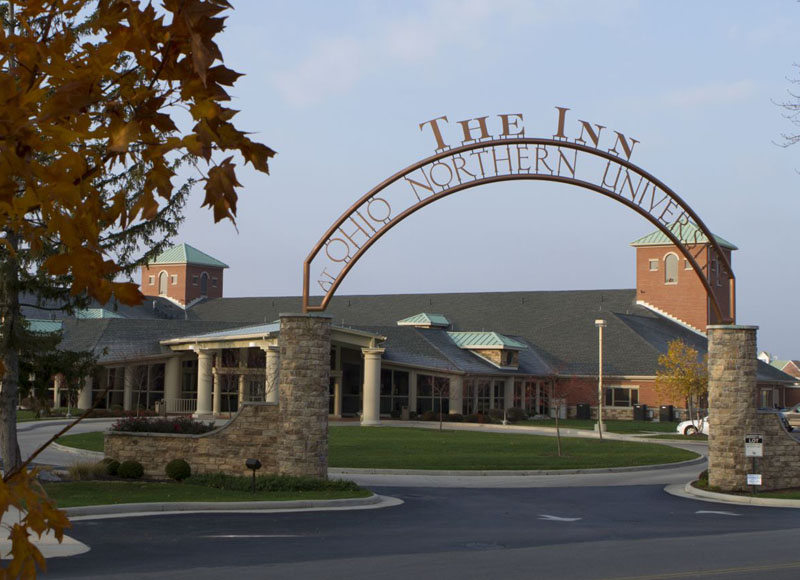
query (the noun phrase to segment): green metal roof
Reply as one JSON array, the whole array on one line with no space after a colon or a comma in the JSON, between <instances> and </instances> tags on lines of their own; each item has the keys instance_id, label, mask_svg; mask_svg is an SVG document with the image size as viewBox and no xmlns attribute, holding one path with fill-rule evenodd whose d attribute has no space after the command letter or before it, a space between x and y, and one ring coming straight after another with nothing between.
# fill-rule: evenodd
<instances>
[{"instance_id":1,"label":"green metal roof","mask_svg":"<svg viewBox=\"0 0 800 580\"><path fill-rule=\"evenodd\" d=\"M93 319L116 318L124 318L124 317L114 312L101 308L90 308L74 312L77 319Z\"/></svg>"},{"instance_id":2,"label":"green metal roof","mask_svg":"<svg viewBox=\"0 0 800 580\"><path fill-rule=\"evenodd\" d=\"M495 332L449 332L447 333L456 345L461 348L468 349L495 348L512 349L516 350L527 349L526 345L513 339L507 337Z\"/></svg>"},{"instance_id":3,"label":"green metal roof","mask_svg":"<svg viewBox=\"0 0 800 580\"><path fill-rule=\"evenodd\" d=\"M165 264L186 264L208 266L222 268L228 268L228 265L187 244L180 244L165 251L148 264L150 265Z\"/></svg>"},{"instance_id":4,"label":"green metal roof","mask_svg":"<svg viewBox=\"0 0 800 580\"><path fill-rule=\"evenodd\" d=\"M40 334L59 332L62 328L62 320L34 319L26 319L30 332Z\"/></svg>"},{"instance_id":5,"label":"green metal roof","mask_svg":"<svg viewBox=\"0 0 800 580\"><path fill-rule=\"evenodd\" d=\"M679 240L683 242L694 243L708 243L708 239L698 227L697 225L691 222L680 224L676 222L667 227L677 236L680 234ZM632 247L646 246L652 246L673 245L673 243L661 230L657 230L630 243ZM735 245L714 234L714 238L721 247L732 250L739 250Z\"/></svg>"},{"instance_id":6,"label":"green metal roof","mask_svg":"<svg viewBox=\"0 0 800 580\"><path fill-rule=\"evenodd\" d=\"M445 327L445 328L450 326L450 321L445 316L438 314L430 314L425 312L403 319L397 322L397 325L406 326L422 326Z\"/></svg>"}]
</instances>

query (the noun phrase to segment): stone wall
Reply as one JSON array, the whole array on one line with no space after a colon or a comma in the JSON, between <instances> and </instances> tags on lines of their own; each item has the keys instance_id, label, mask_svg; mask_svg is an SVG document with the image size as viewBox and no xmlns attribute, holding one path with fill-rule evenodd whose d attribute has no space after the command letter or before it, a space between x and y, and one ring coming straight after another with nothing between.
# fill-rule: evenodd
<instances>
[{"instance_id":1,"label":"stone wall","mask_svg":"<svg viewBox=\"0 0 800 580\"><path fill-rule=\"evenodd\" d=\"M328 455L328 421L330 354L330 317L303 315L281 315L279 393L279 403L245 403L237 415L224 427L203 435L186 435L110 432L105 437L105 455L118 461L137 460L143 465L147 476L162 477L167 463L176 458L184 459L191 465L193 473L224 473L238 475L251 473L245 467L245 459L252 458L262 461L261 473L327 477Z\"/></svg>"},{"instance_id":2,"label":"stone wall","mask_svg":"<svg viewBox=\"0 0 800 580\"><path fill-rule=\"evenodd\" d=\"M226 426L202 435L188 435L148 433L108 432L105 437L104 450L105 456L120 461L135 460L141 463L145 469L145 475L153 477L164 477L166 464L173 459L184 459L190 464L193 473L225 473L237 475L246 475L252 473L244 467L247 458L258 458L262 464L262 473L277 473L279 468L276 450L278 441L279 409L275 403L245 403L241 410Z\"/></svg>"},{"instance_id":3,"label":"stone wall","mask_svg":"<svg viewBox=\"0 0 800 580\"><path fill-rule=\"evenodd\" d=\"M748 491L746 477L748 473L762 473L761 491L800 486L800 445L784 428L777 413L757 411L756 358L756 326L709 326L709 485L724 491ZM761 434L764 438L764 457L757 459L757 469L753 472L753 459L745 456L745 434Z\"/></svg>"}]
</instances>

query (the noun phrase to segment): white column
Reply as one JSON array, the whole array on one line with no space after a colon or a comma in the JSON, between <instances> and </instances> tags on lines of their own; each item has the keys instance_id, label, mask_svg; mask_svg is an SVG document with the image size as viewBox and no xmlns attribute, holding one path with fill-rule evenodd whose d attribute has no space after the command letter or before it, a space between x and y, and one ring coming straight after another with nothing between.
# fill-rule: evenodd
<instances>
[{"instance_id":1,"label":"white column","mask_svg":"<svg viewBox=\"0 0 800 580\"><path fill-rule=\"evenodd\" d=\"M246 346L239 349L238 365L241 373L238 379L238 408L241 408L246 399L247 376L245 373L248 363L248 352L249 350Z\"/></svg>"},{"instance_id":2,"label":"white column","mask_svg":"<svg viewBox=\"0 0 800 580\"><path fill-rule=\"evenodd\" d=\"M515 376L505 378L504 391L504 408L509 409L513 407L514 393L514 384Z\"/></svg>"},{"instance_id":3,"label":"white column","mask_svg":"<svg viewBox=\"0 0 800 580\"><path fill-rule=\"evenodd\" d=\"M172 356L166 361L165 366L164 400L166 405L167 411L175 410L176 406L176 401L180 398L181 390L181 360L179 356Z\"/></svg>"},{"instance_id":4,"label":"white column","mask_svg":"<svg viewBox=\"0 0 800 580\"><path fill-rule=\"evenodd\" d=\"M417 412L417 372L412 370L409 374L409 412Z\"/></svg>"},{"instance_id":5,"label":"white column","mask_svg":"<svg viewBox=\"0 0 800 580\"><path fill-rule=\"evenodd\" d=\"M91 408L94 402L92 397L93 383L93 377L90 375L84 378L84 385L79 394L77 405L79 409L85 410Z\"/></svg>"},{"instance_id":6,"label":"white column","mask_svg":"<svg viewBox=\"0 0 800 580\"><path fill-rule=\"evenodd\" d=\"M334 407L333 416L340 418L342 417L342 375L340 371L337 375L333 376L334 384Z\"/></svg>"},{"instance_id":7,"label":"white column","mask_svg":"<svg viewBox=\"0 0 800 580\"><path fill-rule=\"evenodd\" d=\"M266 355L265 399L266 402L275 403L279 403L279 385L280 363L280 350L278 346L268 346L264 348Z\"/></svg>"},{"instance_id":8,"label":"white column","mask_svg":"<svg viewBox=\"0 0 800 580\"><path fill-rule=\"evenodd\" d=\"M363 407L362 412L361 424L365 426L370 425L376 425L380 424L380 386L381 364L381 356L385 349L379 348L362 348L362 352L364 359Z\"/></svg>"},{"instance_id":9,"label":"white column","mask_svg":"<svg viewBox=\"0 0 800 580\"><path fill-rule=\"evenodd\" d=\"M212 372L213 386L213 414L216 416L221 413L221 394L223 377L219 372L215 373ZM222 368L222 350L215 350L214 355L215 365L218 371Z\"/></svg>"},{"instance_id":10,"label":"white column","mask_svg":"<svg viewBox=\"0 0 800 580\"><path fill-rule=\"evenodd\" d=\"M129 411L133 409L133 387L134 383L135 367L131 365L123 367L123 410Z\"/></svg>"},{"instance_id":11,"label":"white column","mask_svg":"<svg viewBox=\"0 0 800 580\"><path fill-rule=\"evenodd\" d=\"M212 415L212 352L200 350L198 353L198 383L196 417L206 417Z\"/></svg>"},{"instance_id":12,"label":"white column","mask_svg":"<svg viewBox=\"0 0 800 580\"><path fill-rule=\"evenodd\" d=\"M60 407L60 398L61 390L64 386L64 376L60 373L55 375L54 382L53 407L56 408Z\"/></svg>"},{"instance_id":13,"label":"white column","mask_svg":"<svg viewBox=\"0 0 800 580\"><path fill-rule=\"evenodd\" d=\"M450 377L449 406L449 412L452 414L463 414L463 377L459 375Z\"/></svg>"}]
</instances>

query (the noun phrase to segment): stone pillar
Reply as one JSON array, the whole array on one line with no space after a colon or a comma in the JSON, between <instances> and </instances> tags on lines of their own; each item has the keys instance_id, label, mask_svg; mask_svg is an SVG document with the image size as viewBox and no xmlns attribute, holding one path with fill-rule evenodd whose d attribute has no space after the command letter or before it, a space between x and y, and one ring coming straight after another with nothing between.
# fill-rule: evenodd
<instances>
[{"instance_id":1,"label":"stone pillar","mask_svg":"<svg viewBox=\"0 0 800 580\"><path fill-rule=\"evenodd\" d=\"M362 352L364 359L364 380L362 392L363 400L363 404L361 422L362 426L376 425L380 425L380 390L381 368L381 357L385 349L379 348L362 348Z\"/></svg>"},{"instance_id":2,"label":"stone pillar","mask_svg":"<svg viewBox=\"0 0 800 580\"><path fill-rule=\"evenodd\" d=\"M84 386L80 391L77 403L77 408L85 410L91 408L94 402L93 399L93 377L90 375L84 378Z\"/></svg>"},{"instance_id":3,"label":"stone pillar","mask_svg":"<svg viewBox=\"0 0 800 580\"><path fill-rule=\"evenodd\" d=\"M56 408L60 407L61 391L64 386L65 379L63 375L59 373L54 376L53 397L53 408Z\"/></svg>"},{"instance_id":4,"label":"stone pillar","mask_svg":"<svg viewBox=\"0 0 800 580\"><path fill-rule=\"evenodd\" d=\"M515 376L505 378L504 389L504 409L511 409L514 405L514 386Z\"/></svg>"},{"instance_id":5,"label":"stone pillar","mask_svg":"<svg viewBox=\"0 0 800 580\"><path fill-rule=\"evenodd\" d=\"M130 365L123 368L123 372L124 376L123 381L123 410L128 411L133 410L133 389L135 378L135 366Z\"/></svg>"},{"instance_id":6,"label":"stone pillar","mask_svg":"<svg viewBox=\"0 0 800 580\"><path fill-rule=\"evenodd\" d=\"M280 344L279 405L280 429L279 437L278 458L279 473L300 476L327 477L328 459L328 401L330 362L330 317L312 316L305 314L280 314Z\"/></svg>"},{"instance_id":7,"label":"stone pillar","mask_svg":"<svg viewBox=\"0 0 800 580\"><path fill-rule=\"evenodd\" d=\"M165 362L164 391L164 398L167 412L176 411L176 403L181 394L181 360L179 356L172 356Z\"/></svg>"},{"instance_id":8,"label":"stone pillar","mask_svg":"<svg viewBox=\"0 0 800 580\"><path fill-rule=\"evenodd\" d=\"M712 325L708 327L709 415L710 420L708 458L709 470L709 485L725 491L747 491L746 476L750 471L752 459L745 457L744 434L759 432L756 407L757 396L756 373L757 369L756 326L724 325Z\"/></svg>"},{"instance_id":9,"label":"stone pillar","mask_svg":"<svg viewBox=\"0 0 800 580\"><path fill-rule=\"evenodd\" d=\"M279 403L279 387L280 379L279 375L280 369L280 348L276 346L268 346L264 349L266 353L265 401L267 402L274 403Z\"/></svg>"},{"instance_id":10,"label":"stone pillar","mask_svg":"<svg viewBox=\"0 0 800 580\"><path fill-rule=\"evenodd\" d=\"M218 372L214 374L212 370L213 390L213 415L217 416L221 414L221 400L223 375ZM214 353L215 367L216 365L217 370L222 369L222 351L217 349Z\"/></svg>"},{"instance_id":11,"label":"stone pillar","mask_svg":"<svg viewBox=\"0 0 800 580\"><path fill-rule=\"evenodd\" d=\"M212 352L207 350L200 350L198 353L198 376L197 407L194 416L200 418L209 418L212 414Z\"/></svg>"},{"instance_id":12,"label":"stone pillar","mask_svg":"<svg viewBox=\"0 0 800 580\"><path fill-rule=\"evenodd\" d=\"M452 414L463 414L463 376L450 376L449 407L449 412Z\"/></svg>"}]
</instances>

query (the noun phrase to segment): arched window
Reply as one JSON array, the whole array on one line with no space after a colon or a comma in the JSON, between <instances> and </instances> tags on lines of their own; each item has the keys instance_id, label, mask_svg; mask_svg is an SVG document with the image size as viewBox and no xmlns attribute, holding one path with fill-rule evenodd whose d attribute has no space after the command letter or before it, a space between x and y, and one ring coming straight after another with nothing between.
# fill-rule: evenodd
<instances>
[{"instance_id":1,"label":"arched window","mask_svg":"<svg viewBox=\"0 0 800 580\"><path fill-rule=\"evenodd\" d=\"M168 276L166 272L162 271L159 275L159 295L167 295L167 288Z\"/></svg>"},{"instance_id":2,"label":"arched window","mask_svg":"<svg viewBox=\"0 0 800 580\"><path fill-rule=\"evenodd\" d=\"M665 267L665 284L677 284L678 280L678 265L679 261L677 255L671 253L664 257Z\"/></svg>"},{"instance_id":3,"label":"arched window","mask_svg":"<svg viewBox=\"0 0 800 580\"><path fill-rule=\"evenodd\" d=\"M203 296L207 296L208 282L209 277L207 273L203 272L200 278L200 294Z\"/></svg>"}]
</instances>

